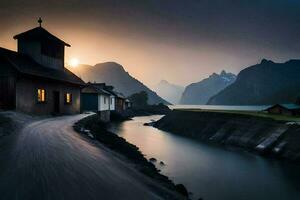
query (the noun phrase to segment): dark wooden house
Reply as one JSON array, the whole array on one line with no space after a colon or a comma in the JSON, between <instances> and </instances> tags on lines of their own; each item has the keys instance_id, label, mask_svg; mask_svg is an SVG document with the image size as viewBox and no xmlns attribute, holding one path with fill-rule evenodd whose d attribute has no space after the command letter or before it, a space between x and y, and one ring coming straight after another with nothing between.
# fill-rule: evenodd
<instances>
[{"instance_id":1,"label":"dark wooden house","mask_svg":"<svg viewBox=\"0 0 300 200\"><path fill-rule=\"evenodd\" d=\"M290 115L300 115L300 105L296 104L276 104L272 106L271 106L265 110L267 112L271 114L275 114Z\"/></svg>"},{"instance_id":2,"label":"dark wooden house","mask_svg":"<svg viewBox=\"0 0 300 200\"><path fill-rule=\"evenodd\" d=\"M0 108L5 109L13 109L24 112L38 114L50 114L54 113L69 114L80 113L80 97L81 87L85 85L83 81L63 66L65 62L64 57L65 46L70 47L70 45L59 39L41 27L41 20L40 26L20 34L14 36L18 43L18 48L17 52L1 48L0 49Z\"/></svg>"}]
</instances>

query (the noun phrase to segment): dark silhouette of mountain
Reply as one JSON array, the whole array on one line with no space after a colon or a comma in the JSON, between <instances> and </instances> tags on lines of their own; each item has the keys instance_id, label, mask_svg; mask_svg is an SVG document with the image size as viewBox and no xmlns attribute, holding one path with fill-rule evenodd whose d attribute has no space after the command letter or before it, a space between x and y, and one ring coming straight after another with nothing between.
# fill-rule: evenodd
<instances>
[{"instance_id":1,"label":"dark silhouette of mountain","mask_svg":"<svg viewBox=\"0 0 300 200\"><path fill-rule=\"evenodd\" d=\"M178 104L180 100L182 94L184 90L184 87L178 85L172 84L165 80L161 80L158 84L153 87L153 90L160 96L165 99L169 102L173 104Z\"/></svg>"},{"instance_id":2,"label":"dark silhouette of mountain","mask_svg":"<svg viewBox=\"0 0 300 200\"><path fill-rule=\"evenodd\" d=\"M120 64L113 62L108 62L104 63L96 64L95 66L85 65L78 66L77 68L71 69L75 74L87 82L105 82L106 84L113 85L116 91L123 93L127 97L135 93L143 91L147 92L148 96L148 104L156 104L160 103L169 104L168 102L163 99L150 89L141 82L134 78L127 72L124 69Z\"/></svg>"},{"instance_id":3,"label":"dark silhouette of mountain","mask_svg":"<svg viewBox=\"0 0 300 200\"><path fill-rule=\"evenodd\" d=\"M184 91L181 98L180 103L181 104L199 105L206 104L210 98L234 82L237 76L231 73L226 73L224 70L219 74L214 73L207 78L202 80L202 81L195 83L193 83L187 86Z\"/></svg>"},{"instance_id":4,"label":"dark silhouette of mountain","mask_svg":"<svg viewBox=\"0 0 300 200\"><path fill-rule=\"evenodd\" d=\"M284 63L275 63L269 60L263 59L261 63L247 68L243 70L239 73L236 81L225 89L213 97L209 100L208 104L215 105L264 105L279 103L285 103L296 102L297 98L300 94L300 60L291 60Z\"/></svg>"}]
</instances>

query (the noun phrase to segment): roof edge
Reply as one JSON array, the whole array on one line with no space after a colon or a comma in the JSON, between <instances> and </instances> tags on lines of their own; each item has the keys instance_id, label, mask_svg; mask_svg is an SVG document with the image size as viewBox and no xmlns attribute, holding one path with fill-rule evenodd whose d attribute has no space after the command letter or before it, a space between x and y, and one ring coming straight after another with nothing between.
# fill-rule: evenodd
<instances>
[{"instance_id":1,"label":"roof edge","mask_svg":"<svg viewBox=\"0 0 300 200\"><path fill-rule=\"evenodd\" d=\"M52 37L65 45L65 46L70 47L71 47L71 45L65 42L54 35L52 34L48 31L42 27L35 27L35 28L28 30L24 32L18 34L14 36L13 35L13 39L17 40L22 37L26 34L30 33L29 32L38 30L45 31L45 33L49 34Z\"/></svg>"}]
</instances>

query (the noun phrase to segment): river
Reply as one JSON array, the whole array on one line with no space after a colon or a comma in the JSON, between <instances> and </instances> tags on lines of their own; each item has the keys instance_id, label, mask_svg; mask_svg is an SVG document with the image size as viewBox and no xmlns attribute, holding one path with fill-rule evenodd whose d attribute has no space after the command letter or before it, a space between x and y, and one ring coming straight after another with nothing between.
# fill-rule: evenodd
<instances>
[{"instance_id":1,"label":"river","mask_svg":"<svg viewBox=\"0 0 300 200\"><path fill-rule=\"evenodd\" d=\"M272 106L273 105L245 105L241 106L233 105L169 105L168 107L173 110L174 109L187 109L212 110L225 110L232 111L262 111Z\"/></svg>"},{"instance_id":2,"label":"river","mask_svg":"<svg viewBox=\"0 0 300 200\"><path fill-rule=\"evenodd\" d=\"M190 139L174 135L164 131L159 130L153 127L143 126L144 123L153 120L158 120L161 116L134 117L133 120L117 124L112 124L111 130L131 143L139 147L148 159L153 157L157 159L156 166L160 169L162 174L166 175L172 179L175 183L183 183L192 194L193 199L203 198L205 200L285 200L300 200L300 166L286 162L269 159L244 151L231 149L227 149L194 141ZM164 162L165 166L159 164L160 160Z\"/></svg>"}]
</instances>

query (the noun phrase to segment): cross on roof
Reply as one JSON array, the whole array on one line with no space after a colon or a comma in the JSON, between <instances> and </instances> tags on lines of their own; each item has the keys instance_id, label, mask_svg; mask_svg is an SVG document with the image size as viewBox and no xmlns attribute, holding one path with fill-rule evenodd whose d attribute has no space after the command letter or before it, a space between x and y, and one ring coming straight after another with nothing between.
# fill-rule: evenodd
<instances>
[{"instance_id":1,"label":"cross on roof","mask_svg":"<svg viewBox=\"0 0 300 200\"><path fill-rule=\"evenodd\" d=\"M38 20L39 26L40 27L42 27L42 23L43 21L40 16Z\"/></svg>"}]
</instances>

